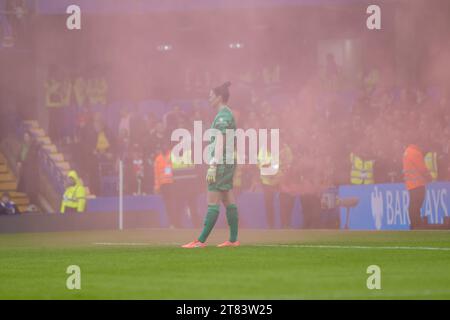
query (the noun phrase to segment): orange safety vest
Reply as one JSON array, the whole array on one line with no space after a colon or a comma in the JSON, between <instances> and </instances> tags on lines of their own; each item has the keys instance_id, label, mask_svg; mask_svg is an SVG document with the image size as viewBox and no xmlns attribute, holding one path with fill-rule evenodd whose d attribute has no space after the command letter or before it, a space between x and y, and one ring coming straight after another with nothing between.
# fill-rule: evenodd
<instances>
[{"instance_id":1,"label":"orange safety vest","mask_svg":"<svg viewBox=\"0 0 450 320\"><path fill-rule=\"evenodd\" d=\"M407 148L404 153L403 158L403 171L404 179L407 190L411 190L423 186L425 186L429 179L430 179L429 174L430 175L425 163L423 154L419 147L411 144Z\"/></svg>"},{"instance_id":2,"label":"orange safety vest","mask_svg":"<svg viewBox=\"0 0 450 320\"><path fill-rule=\"evenodd\" d=\"M173 171L170 152L167 152L165 156L161 153L156 157L154 165L154 173L155 185L155 189L159 189L161 185L173 183Z\"/></svg>"}]
</instances>

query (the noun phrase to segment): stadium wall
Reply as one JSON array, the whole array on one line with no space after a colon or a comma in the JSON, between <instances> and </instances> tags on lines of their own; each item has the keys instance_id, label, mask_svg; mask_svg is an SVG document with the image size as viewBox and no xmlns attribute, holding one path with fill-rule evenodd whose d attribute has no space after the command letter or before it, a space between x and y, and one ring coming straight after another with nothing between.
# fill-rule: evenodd
<instances>
[{"instance_id":1,"label":"stadium wall","mask_svg":"<svg viewBox=\"0 0 450 320\"><path fill-rule=\"evenodd\" d=\"M113 229L118 229L118 223L119 201L118 197L99 197L88 201L86 213L68 214L26 214L14 216L0 216L0 233L69 231L82 230ZM165 210L164 204L161 197L156 195L148 196L124 197L124 228L166 228L170 227ZM267 229L267 223L263 197L262 193L255 193L245 192L236 197L240 215L240 228ZM292 228L302 228L302 218L300 201L297 197L292 214L291 224ZM206 204L206 194L201 194L198 198L198 216L202 222L207 209ZM181 213L181 222L184 228L190 228L194 227L189 216L189 212L186 207ZM218 229L227 227L225 211L221 207L221 213L217 223ZM276 198L275 213L275 226L280 226L279 204Z\"/></svg>"},{"instance_id":2,"label":"stadium wall","mask_svg":"<svg viewBox=\"0 0 450 320\"><path fill-rule=\"evenodd\" d=\"M355 197L359 198L359 204L350 210L349 229L356 230L409 230L408 206L409 202L409 196L403 184L375 184L373 185L346 185L340 187L338 192L340 198ZM12 216L0 216L0 233L66 231L108 229L118 229L118 214L119 202L117 197L100 197L89 200L87 212L78 214L27 214ZM168 228L169 224L162 199L157 195L130 197L124 197L124 228L128 229L137 228ZM433 224L442 224L445 217L449 217L450 199L450 183L438 182L428 185L425 202L422 211L422 216L427 217L429 222ZM262 193L255 193L245 192L237 196L237 202L240 214L240 224L241 228L262 229L268 228ZM292 215L291 228L303 228L303 218L300 199L297 197ZM206 198L203 194L198 197L198 215L202 221L206 210ZM189 212L186 208L181 214L183 228L193 228ZM275 226L280 227L280 214L278 197L275 201ZM221 214L216 227L223 228L227 227L224 209L222 208ZM340 216L340 228L345 228L346 216L345 209L341 209Z\"/></svg>"},{"instance_id":3,"label":"stadium wall","mask_svg":"<svg viewBox=\"0 0 450 320\"><path fill-rule=\"evenodd\" d=\"M0 233L40 232L57 232L70 231L93 230L111 230L118 229L118 212L88 214L87 213L73 214L27 214L4 216L0 216ZM124 228L128 229L139 228L150 228L159 226L158 216L156 212L129 212L124 220Z\"/></svg>"}]
</instances>

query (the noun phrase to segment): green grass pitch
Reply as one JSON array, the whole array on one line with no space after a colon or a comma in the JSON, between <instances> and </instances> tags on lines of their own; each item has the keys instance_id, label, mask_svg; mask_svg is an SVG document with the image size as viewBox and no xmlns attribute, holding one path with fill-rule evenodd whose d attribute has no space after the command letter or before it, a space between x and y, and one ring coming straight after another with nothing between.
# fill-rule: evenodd
<instances>
[{"instance_id":1,"label":"green grass pitch","mask_svg":"<svg viewBox=\"0 0 450 320\"><path fill-rule=\"evenodd\" d=\"M227 230L214 230L208 248L191 250L179 248L180 244L193 240L199 230L178 230L140 229L138 230L19 234L0 234L0 299L450 299L450 231L381 232L277 230L269 231L241 230L240 237L243 244L240 248L217 248L213 245L227 238ZM66 286L66 270L69 265L78 265L81 269L81 290L68 290ZM371 264L381 267L381 290L369 290L366 284L368 276L367 269Z\"/></svg>"}]
</instances>

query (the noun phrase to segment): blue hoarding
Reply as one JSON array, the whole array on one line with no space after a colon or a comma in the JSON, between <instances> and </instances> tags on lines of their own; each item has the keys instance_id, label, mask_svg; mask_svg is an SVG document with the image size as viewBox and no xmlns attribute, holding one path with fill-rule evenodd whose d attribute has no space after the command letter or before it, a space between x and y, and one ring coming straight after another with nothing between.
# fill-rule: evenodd
<instances>
[{"instance_id":1,"label":"blue hoarding","mask_svg":"<svg viewBox=\"0 0 450 320\"><path fill-rule=\"evenodd\" d=\"M409 201L409 195L403 184L376 184L372 185L346 185L339 188L339 198L356 197L359 199L359 204L355 207L351 209L349 219L349 229L376 230L406 230L410 229L410 223L408 211ZM422 210L422 217L426 217L431 224L443 224L444 218L449 216L450 200L450 183L436 182L428 185L426 191L426 196ZM345 209L341 209L341 228L344 228L346 220L346 214Z\"/></svg>"}]
</instances>

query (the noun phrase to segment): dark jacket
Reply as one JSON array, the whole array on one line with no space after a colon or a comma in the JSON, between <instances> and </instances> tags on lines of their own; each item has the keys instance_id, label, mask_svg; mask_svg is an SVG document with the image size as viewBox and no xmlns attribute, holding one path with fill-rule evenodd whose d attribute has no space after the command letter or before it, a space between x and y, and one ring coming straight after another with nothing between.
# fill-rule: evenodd
<instances>
[{"instance_id":1,"label":"dark jacket","mask_svg":"<svg viewBox=\"0 0 450 320\"><path fill-rule=\"evenodd\" d=\"M22 163L22 168L21 170L17 188L17 191L28 194L33 203L36 199L38 188L38 179L37 170L39 165L38 162L38 145L34 140L30 146L25 158Z\"/></svg>"},{"instance_id":2,"label":"dark jacket","mask_svg":"<svg viewBox=\"0 0 450 320\"><path fill-rule=\"evenodd\" d=\"M19 214L20 212L17 206L14 202L10 201L6 203L0 201L0 215L6 215L15 214Z\"/></svg>"}]
</instances>

